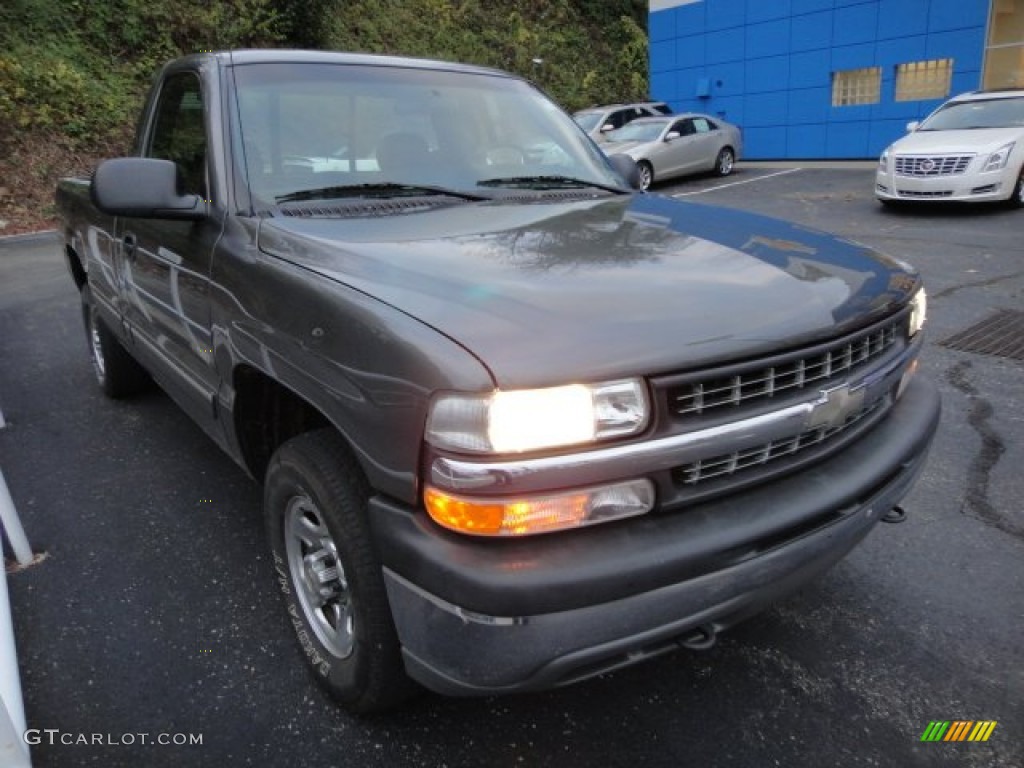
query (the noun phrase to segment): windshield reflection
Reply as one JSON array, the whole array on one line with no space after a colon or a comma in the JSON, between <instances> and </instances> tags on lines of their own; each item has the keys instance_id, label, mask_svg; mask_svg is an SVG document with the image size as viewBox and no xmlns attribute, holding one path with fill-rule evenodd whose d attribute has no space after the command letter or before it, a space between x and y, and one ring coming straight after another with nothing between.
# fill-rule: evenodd
<instances>
[{"instance_id":1,"label":"windshield reflection","mask_svg":"<svg viewBox=\"0 0 1024 768\"><path fill-rule=\"evenodd\" d=\"M966 101L947 105L924 122L918 130L927 131L983 129L989 128L1024 127L1024 98L1004 98L998 99Z\"/></svg>"},{"instance_id":2,"label":"windshield reflection","mask_svg":"<svg viewBox=\"0 0 1024 768\"><path fill-rule=\"evenodd\" d=\"M253 198L262 206L306 190L350 187L362 184L402 184L474 191L477 180L496 177L565 176L600 185L622 187L622 183L600 152L583 135L573 120L529 83L513 77L468 72L349 64L294 63L237 65L236 92L239 118L234 137Z\"/></svg>"},{"instance_id":3,"label":"windshield reflection","mask_svg":"<svg viewBox=\"0 0 1024 768\"><path fill-rule=\"evenodd\" d=\"M609 141L616 142L624 142L628 141L639 142L652 142L657 140L667 124L667 120L649 123L634 121L615 131L610 132L608 136Z\"/></svg>"}]
</instances>

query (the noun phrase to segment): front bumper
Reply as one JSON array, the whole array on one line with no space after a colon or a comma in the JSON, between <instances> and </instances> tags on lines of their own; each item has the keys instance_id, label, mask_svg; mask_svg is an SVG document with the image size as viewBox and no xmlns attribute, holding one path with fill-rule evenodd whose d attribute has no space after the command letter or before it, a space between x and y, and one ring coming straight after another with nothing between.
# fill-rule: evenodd
<instances>
[{"instance_id":1,"label":"front bumper","mask_svg":"<svg viewBox=\"0 0 1024 768\"><path fill-rule=\"evenodd\" d=\"M588 529L521 540L479 540L441 530L419 512L378 497L372 501L371 520L381 553L388 593L408 672L427 687L446 694L484 694L532 690L562 685L615 669L692 641L695 631L712 634L759 610L830 567L852 549L907 492L921 469L938 421L941 404L934 386L915 378L884 421L837 454L796 474L671 514L656 514Z\"/></svg>"},{"instance_id":2,"label":"front bumper","mask_svg":"<svg viewBox=\"0 0 1024 768\"><path fill-rule=\"evenodd\" d=\"M1008 166L1000 171L980 173L970 171L960 174L925 177L902 176L890 171L877 170L875 193L879 200L967 202L981 202L1006 200L1013 193L1020 169Z\"/></svg>"}]
</instances>

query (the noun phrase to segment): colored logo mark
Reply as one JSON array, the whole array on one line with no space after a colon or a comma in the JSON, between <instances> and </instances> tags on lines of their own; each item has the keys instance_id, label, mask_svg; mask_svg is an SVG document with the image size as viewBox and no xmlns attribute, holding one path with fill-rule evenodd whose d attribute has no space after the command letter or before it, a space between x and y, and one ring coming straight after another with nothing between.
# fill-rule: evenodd
<instances>
[{"instance_id":1,"label":"colored logo mark","mask_svg":"<svg viewBox=\"0 0 1024 768\"><path fill-rule=\"evenodd\" d=\"M931 721L920 738L922 742L953 741L967 741L978 742L987 741L997 725L997 721Z\"/></svg>"}]
</instances>

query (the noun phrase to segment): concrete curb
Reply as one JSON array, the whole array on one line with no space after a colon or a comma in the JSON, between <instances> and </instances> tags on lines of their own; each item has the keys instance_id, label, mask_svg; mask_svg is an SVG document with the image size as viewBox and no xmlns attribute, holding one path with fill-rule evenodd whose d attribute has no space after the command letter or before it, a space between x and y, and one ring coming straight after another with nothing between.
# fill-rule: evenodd
<instances>
[{"instance_id":1,"label":"concrete curb","mask_svg":"<svg viewBox=\"0 0 1024 768\"><path fill-rule=\"evenodd\" d=\"M51 239L57 240L57 229L53 229L27 233L13 235L0 236L0 247L7 245L17 245Z\"/></svg>"},{"instance_id":2,"label":"concrete curb","mask_svg":"<svg viewBox=\"0 0 1024 768\"><path fill-rule=\"evenodd\" d=\"M803 170L813 170L817 169L830 170L873 170L877 165L877 160L807 160L803 161L797 160L742 160L737 162L737 168L799 168Z\"/></svg>"}]
</instances>

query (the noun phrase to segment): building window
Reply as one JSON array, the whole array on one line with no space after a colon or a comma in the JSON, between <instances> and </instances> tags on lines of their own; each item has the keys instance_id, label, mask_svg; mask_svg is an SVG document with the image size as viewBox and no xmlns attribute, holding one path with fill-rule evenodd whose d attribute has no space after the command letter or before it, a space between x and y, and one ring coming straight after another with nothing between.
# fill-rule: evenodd
<instances>
[{"instance_id":1,"label":"building window","mask_svg":"<svg viewBox=\"0 0 1024 768\"><path fill-rule=\"evenodd\" d=\"M832 107L869 104L879 103L880 99L881 67L871 67L859 69L833 72L832 95Z\"/></svg>"},{"instance_id":2,"label":"building window","mask_svg":"<svg viewBox=\"0 0 1024 768\"><path fill-rule=\"evenodd\" d=\"M953 59L939 59L899 64L896 68L896 79L895 102L945 98L949 95L953 68Z\"/></svg>"},{"instance_id":3,"label":"building window","mask_svg":"<svg viewBox=\"0 0 1024 768\"><path fill-rule=\"evenodd\" d=\"M994 0L991 10L983 80L984 88L1024 87L1024 0Z\"/></svg>"}]
</instances>

